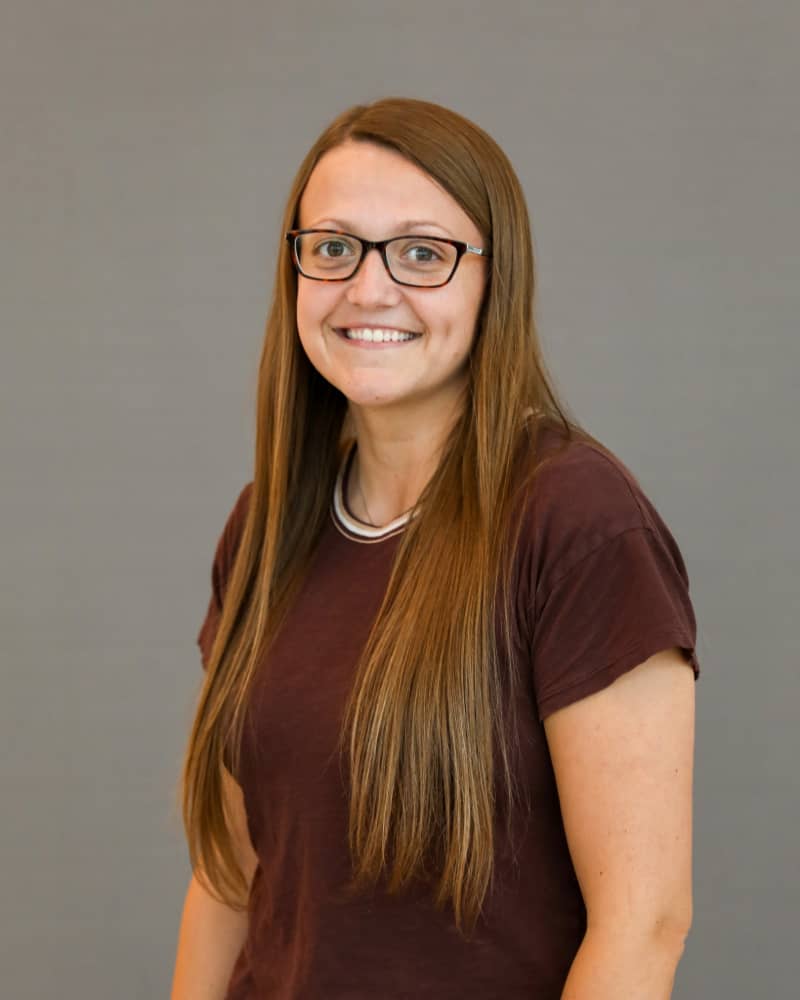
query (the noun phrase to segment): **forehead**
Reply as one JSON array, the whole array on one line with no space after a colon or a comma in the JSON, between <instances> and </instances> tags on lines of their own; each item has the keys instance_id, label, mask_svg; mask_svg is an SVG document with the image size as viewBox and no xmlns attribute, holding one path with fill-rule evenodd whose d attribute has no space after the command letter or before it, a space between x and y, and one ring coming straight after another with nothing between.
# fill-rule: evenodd
<instances>
[{"instance_id":1,"label":"forehead","mask_svg":"<svg viewBox=\"0 0 800 1000\"><path fill-rule=\"evenodd\" d=\"M477 240L480 236L474 224L458 203L423 170L398 153L372 143L350 141L324 154L312 172L301 199L299 209L299 225L304 229L322 223L356 231L358 235L376 238L387 235L409 220L424 220L438 226L457 238Z\"/></svg>"}]
</instances>

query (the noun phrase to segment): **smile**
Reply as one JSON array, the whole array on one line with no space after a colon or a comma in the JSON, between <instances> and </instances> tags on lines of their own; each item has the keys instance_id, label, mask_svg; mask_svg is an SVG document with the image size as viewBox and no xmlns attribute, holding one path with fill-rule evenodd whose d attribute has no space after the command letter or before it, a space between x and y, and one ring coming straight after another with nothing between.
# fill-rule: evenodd
<instances>
[{"instance_id":1,"label":"smile","mask_svg":"<svg viewBox=\"0 0 800 1000\"><path fill-rule=\"evenodd\" d=\"M420 338L421 334L394 329L361 327L359 328L337 328L336 333L343 339L355 346L366 347L389 347L407 343Z\"/></svg>"}]
</instances>

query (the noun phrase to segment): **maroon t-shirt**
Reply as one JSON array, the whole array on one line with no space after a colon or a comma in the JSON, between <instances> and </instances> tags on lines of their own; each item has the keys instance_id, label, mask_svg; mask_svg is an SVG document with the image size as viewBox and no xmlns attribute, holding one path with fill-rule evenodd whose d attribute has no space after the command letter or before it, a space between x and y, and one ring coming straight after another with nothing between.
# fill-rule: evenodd
<instances>
[{"instance_id":1,"label":"maroon t-shirt","mask_svg":"<svg viewBox=\"0 0 800 1000\"><path fill-rule=\"evenodd\" d=\"M350 869L347 841L347 792L337 751L339 727L357 661L383 596L404 518L378 530L362 525L345 509L346 479L353 451L342 464L328 520L307 579L253 685L239 773L252 841L259 860L252 884L248 938L233 970L226 1000L335 1000L420 998L557 1000L586 928L586 911L567 845L542 720L553 711L597 691L663 648L680 646L697 677L696 628L683 558L668 528L626 467L588 443L574 443L542 471L524 507L523 526L512 576L518 663L524 664L517 696L518 781L529 795L532 809L519 812L509 831L497 820L493 882L471 941L458 936L450 908L438 913L422 885L400 896L389 896L380 888L357 897L344 895ZM206 664L252 489L248 483L235 504L218 543L212 571L212 595L198 640ZM539 438L541 448L557 440L552 429Z\"/></svg>"}]
</instances>

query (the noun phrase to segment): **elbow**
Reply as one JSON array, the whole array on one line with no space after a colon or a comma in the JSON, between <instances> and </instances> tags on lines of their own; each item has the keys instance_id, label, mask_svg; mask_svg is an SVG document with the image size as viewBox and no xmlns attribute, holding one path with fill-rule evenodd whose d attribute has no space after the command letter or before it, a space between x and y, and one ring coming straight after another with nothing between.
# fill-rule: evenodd
<instances>
[{"instance_id":1,"label":"elbow","mask_svg":"<svg viewBox=\"0 0 800 1000\"><path fill-rule=\"evenodd\" d=\"M648 907L637 910L627 910L623 916L620 912L599 914L589 910L587 932L596 938L614 942L623 947L650 952L654 949L677 960L683 953L692 923L692 912L690 903L686 905L655 909Z\"/></svg>"},{"instance_id":2,"label":"elbow","mask_svg":"<svg viewBox=\"0 0 800 1000\"><path fill-rule=\"evenodd\" d=\"M653 937L658 941L660 945L678 956L682 955L692 924L692 910L691 899L687 904L679 909L674 909L664 913L654 922L652 930Z\"/></svg>"}]
</instances>

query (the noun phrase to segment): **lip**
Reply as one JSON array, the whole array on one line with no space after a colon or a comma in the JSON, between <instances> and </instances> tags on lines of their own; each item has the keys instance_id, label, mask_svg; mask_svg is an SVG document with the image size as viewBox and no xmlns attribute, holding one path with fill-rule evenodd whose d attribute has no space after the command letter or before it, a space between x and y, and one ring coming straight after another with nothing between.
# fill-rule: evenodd
<instances>
[{"instance_id":1,"label":"lip","mask_svg":"<svg viewBox=\"0 0 800 1000\"><path fill-rule=\"evenodd\" d=\"M421 338L421 334L417 334L412 340L380 342L357 340L348 338L344 331L351 328L367 327L367 324L360 324L359 327L333 327L333 329L337 337L349 346L362 349L373 350L380 350L405 347L413 343ZM415 331L411 331L400 328L385 326L377 326L374 328L388 330L396 330L400 333L415 333Z\"/></svg>"}]
</instances>

